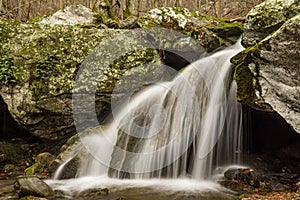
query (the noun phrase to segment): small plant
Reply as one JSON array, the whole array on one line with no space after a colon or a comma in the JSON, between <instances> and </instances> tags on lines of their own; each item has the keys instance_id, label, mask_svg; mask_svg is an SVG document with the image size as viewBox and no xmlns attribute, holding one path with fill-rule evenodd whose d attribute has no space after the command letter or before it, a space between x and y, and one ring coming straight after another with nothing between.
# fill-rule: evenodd
<instances>
[{"instance_id":1,"label":"small plant","mask_svg":"<svg viewBox=\"0 0 300 200\"><path fill-rule=\"evenodd\" d=\"M4 56L0 58L0 85L4 85L16 83L16 77L14 75L14 67L15 69L14 62L14 58L8 55L4 55Z\"/></svg>"}]
</instances>

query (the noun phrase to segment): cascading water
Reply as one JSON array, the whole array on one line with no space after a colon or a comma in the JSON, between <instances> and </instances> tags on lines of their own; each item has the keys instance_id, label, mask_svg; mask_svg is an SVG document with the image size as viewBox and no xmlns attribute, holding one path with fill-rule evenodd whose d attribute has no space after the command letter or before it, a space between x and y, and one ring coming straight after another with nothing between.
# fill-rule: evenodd
<instances>
[{"instance_id":1,"label":"cascading water","mask_svg":"<svg viewBox=\"0 0 300 200\"><path fill-rule=\"evenodd\" d=\"M88 149L89 155L85 156L77 173L78 177L107 174L111 177L122 178L159 178L164 177L173 178L190 176L195 179L206 179L211 177L214 168L223 165L241 163L240 156L242 144L241 106L235 101L235 84L232 80L232 71L229 59L242 50L242 46L238 43L226 49L191 64L171 82L164 82L150 86L135 95L114 117L113 121L102 131L93 135L80 137ZM116 146L107 145L107 141Z\"/></svg>"}]
</instances>

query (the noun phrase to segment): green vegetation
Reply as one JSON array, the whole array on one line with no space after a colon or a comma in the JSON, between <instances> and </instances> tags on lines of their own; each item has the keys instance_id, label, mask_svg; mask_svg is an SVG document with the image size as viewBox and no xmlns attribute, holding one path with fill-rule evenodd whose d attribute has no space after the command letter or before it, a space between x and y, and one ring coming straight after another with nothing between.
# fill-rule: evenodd
<instances>
[{"instance_id":1,"label":"green vegetation","mask_svg":"<svg viewBox=\"0 0 300 200\"><path fill-rule=\"evenodd\" d=\"M251 104L255 99L256 95L255 92L258 91L260 92L261 90L260 86L258 85L258 81L256 76L252 73L258 73L257 64L253 62L253 58L258 57L257 53L258 45L256 45L246 49L232 58L231 61L235 69L234 72L234 78L237 83L238 88L237 91L237 99L238 101L247 102ZM251 71L249 67L251 65L252 65L255 71Z\"/></svg>"},{"instance_id":2,"label":"green vegetation","mask_svg":"<svg viewBox=\"0 0 300 200\"><path fill-rule=\"evenodd\" d=\"M64 26L56 25L54 26L38 24L23 24L12 22L2 22L0 25L0 50L2 54L0 61L0 85L21 84L29 81L29 87L37 97L49 93L55 95L71 90L74 78L75 72L88 54L99 44L103 37L107 35L106 30L100 30L92 27L86 28L71 26Z\"/></svg>"}]
</instances>

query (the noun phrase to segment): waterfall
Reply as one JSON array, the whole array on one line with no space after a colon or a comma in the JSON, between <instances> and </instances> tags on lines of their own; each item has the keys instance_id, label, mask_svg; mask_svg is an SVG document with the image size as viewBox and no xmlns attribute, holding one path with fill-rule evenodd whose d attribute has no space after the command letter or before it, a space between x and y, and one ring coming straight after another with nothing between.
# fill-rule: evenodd
<instances>
[{"instance_id":1,"label":"waterfall","mask_svg":"<svg viewBox=\"0 0 300 200\"><path fill-rule=\"evenodd\" d=\"M166 177L170 178L185 177L191 177L195 179L209 179L212 175L215 167L230 164L239 164L241 160L240 156L242 148L242 131L241 106L236 102L235 95L236 86L232 79L232 68L229 59L243 49L239 42L234 45L212 55L201 59L189 65L177 76L172 81L154 84L134 95L128 104L123 105L122 109L118 111L109 125L102 131L89 136L85 136L81 138L90 153L84 157L78 172L78 177L107 174L111 177L122 178L159 178ZM107 142L114 144L109 146Z\"/></svg>"}]
</instances>

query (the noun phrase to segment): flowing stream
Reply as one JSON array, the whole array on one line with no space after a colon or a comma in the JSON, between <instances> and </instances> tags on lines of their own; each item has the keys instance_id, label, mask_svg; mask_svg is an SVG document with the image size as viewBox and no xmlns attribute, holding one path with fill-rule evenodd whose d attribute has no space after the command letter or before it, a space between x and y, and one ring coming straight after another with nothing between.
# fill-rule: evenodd
<instances>
[{"instance_id":1,"label":"flowing stream","mask_svg":"<svg viewBox=\"0 0 300 200\"><path fill-rule=\"evenodd\" d=\"M81 141L89 152L81 162L75 179L62 181L52 180L47 181L53 188L65 190L85 189L99 187L113 188L117 186L125 188L142 187L151 188L155 186L167 190L182 190L205 191L221 190L219 186L211 182L219 169L229 165L241 164L242 139L242 123L241 106L235 99L236 84L232 80L232 68L230 62L230 58L242 50L242 46L238 43L212 55L201 59L191 64L170 82L157 83L149 86L132 97L129 102L123 105L122 109L114 113L114 118L108 126L98 133L81 137ZM55 177L59 178L63 170L62 166ZM72 159L70 157L63 166ZM75 182L81 179L81 183Z\"/></svg>"}]
</instances>

